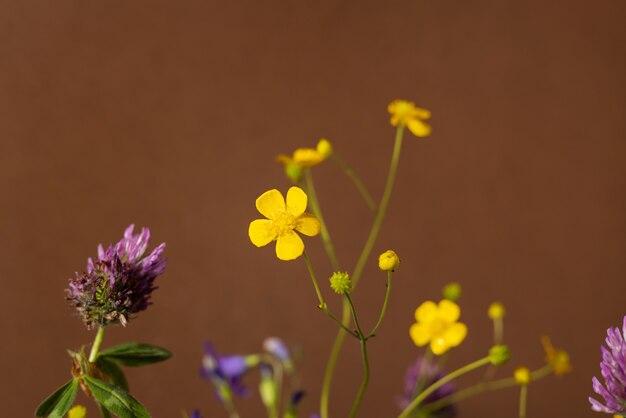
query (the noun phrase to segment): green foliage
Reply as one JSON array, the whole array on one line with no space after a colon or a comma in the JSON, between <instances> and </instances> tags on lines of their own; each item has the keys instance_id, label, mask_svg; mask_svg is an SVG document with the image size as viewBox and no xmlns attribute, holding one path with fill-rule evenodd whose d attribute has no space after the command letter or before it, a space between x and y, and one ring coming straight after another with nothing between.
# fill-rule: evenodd
<instances>
[{"instance_id":1,"label":"green foliage","mask_svg":"<svg viewBox=\"0 0 626 418\"><path fill-rule=\"evenodd\" d=\"M63 418L63 417L71 407L74 401L80 379L74 378L62 386L56 391L41 403L35 412L35 416L40 417L59 418Z\"/></svg>"},{"instance_id":2,"label":"green foliage","mask_svg":"<svg viewBox=\"0 0 626 418\"><path fill-rule=\"evenodd\" d=\"M97 367L103 372L110 378L110 383L121 388L126 391L129 391L128 383L124 373L120 367L113 361L105 357L98 357L97 362Z\"/></svg>"},{"instance_id":3,"label":"green foliage","mask_svg":"<svg viewBox=\"0 0 626 418\"><path fill-rule=\"evenodd\" d=\"M118 387L97 379L85 375L83 378L96 401L109 411L121 418L151 418L146 408L129 394L129 393Z\"/></svg>"},{"instance_id":4,"label":"green foliage","mask_svg":"<svg viewBox=\"0 0 626 418\"><path fill-rule=\"evenodd\" d=\"M161 347L148 344L136 343L124 343L104 350L99 353L98 358L104 358L123 365L131 367L137 367L152 364L166 360L171 357L172 353Z\"/></svg>"}]
</instances>

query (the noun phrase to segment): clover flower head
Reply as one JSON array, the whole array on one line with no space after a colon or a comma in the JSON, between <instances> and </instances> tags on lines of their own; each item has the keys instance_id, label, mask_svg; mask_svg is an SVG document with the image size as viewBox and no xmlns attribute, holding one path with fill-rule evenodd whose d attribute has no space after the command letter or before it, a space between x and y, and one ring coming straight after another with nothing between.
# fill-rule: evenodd
<instances>
[{"instance_id":1,"label":"clover flower head","mask_svg":"<svg viewBox=\"0 0 626 418\"><path fill-rule=\"evenodd\" d=\"M409 331L411 339L419 347L424 346L430 343L430 348L434 354L439 355L443 354L451 348L459 345L465 338L467 334L467 327L464 323L458 322L461 313L458 305L451 301L443 299L437 304L431 301L427 301L423 303L416 309L415 314L416 323L411 326Z\"/></svg>"},{"instance_id":2,"label":"clover flower head","mask_svg":"<svg viewBox=\"0 0 626 418\"><path fill-rule=\"evenodd\" d=\"M488 316L493 320L501 319L505 316L506 312L505 308L503 304L499 302L494 302L489 306L488 311Z\"/></svg>"},{"instance_id":3,"label":"clover flower head","mask_svg":"<svg viewBox=\"0 0 626 418\"><path fill-rule=\"evenodd\" d=\"M85 418L87 415L87 410L85 406L81 405L75 405L68 411L67 418Z\"/></svg>"},{"instance_id":4,"label":"clover flower head","mask_svg":"<svg viewBox=\"0 0 626 418\"><path fill-rule=\"evenodd\" d=\"M417 107L413 102L402 100L395 100L388 105L388 111L391 115L390 123L394 126L406 126L416 137L425 137L429 136L432 130L431 126L423 121L425 121L431 117L431 113L429 110Z\"/></svg>"},{"instance_id":5,"label":"clover flower head","mask_svg":"<svg viewBox=\"0 0 626 418\"><path fill-rule=\"evenodd\" d=\"M405 376L404 394L397 399L398 408L405 409L419 393L420 389L422 390L430 386L443 377L446 373L438 367L436 361L422 357L418 357L415 362L408 367ZM455 393L456 389L453 383L448 382L436 390L426 398L420 406L427 408L429 404L449 396ZM433 418L452 418L456 416L457 412L454 404L452 404L432 412L428 417ZM421 416L418 411L417 416ZM416 387L419 383L420 387Z\"/></svg>"},{"instance_id":6,"label":"clover flower head","mask_svg":"<svg viewBox=\"0 0 626 418\"><path fill-rule=\"evenodd\" d=\"M329 278L331 288L338 294L345 294L350 292L352 288L352 282L348 273L346 272L334 272L330 279Z\"/></svg>"},{"instance_id":7,"label":"clover flower head","mask_svg":"<svg viewBox=\"0 0 626 418\"><path fill-rule=\"evenodd\" d=\"M618 327L610 327L607 331L607 336L605 341L606 347L601 345L602 359L600 364L601 374L604 380L604 386L597 377L593 377L592 381L593 391L604 398L604 404L589 396L589 400L592 410L605 413L616 414L616 416L626 416L626 316L624 316L622 330L621 334Z\"/></svg>"},{"instance_id":8,"label":"clover flower head","mask_svg":"<svg viewBox=\"0 0 626 418\"><path fill-rule=\"evenodd\" d=\"M160 244L149 255L144 256L150 236L149 228L143 228L139 234L134 234L134 225L130 225L124 232L124 236L120 241L104 250L102 245L98 245L98 256L96 260L88 259L86 271L69 280L69 287L66 291L68 300L82 318L88 329L118 323L124 326L133 315L149 307L151 294L155 290L154 281L165 269L166 261L163 255L165 244Z\"/></svg>"},{"instance_id":9,"label":"clover flower head","mask_svg":"<svg viewBox=\"0 0 626 418\"><path fill-rule=\"evenodd\" d=\"M205 346L200 373L202 377L212 382L215 386L217 396L223 401L229 401L232 393L237 396L247 396L250 392L242 383L243 376L253 367L258 364L259 360L257 356L227 355L222 355L216 351L212 343L206 342Z\"/></svg>"},{"instance_id":10,"label":"clover flower head","mask_svg":"<svg viewBox=\"0 0 626 418\"><path fill-rule=\"evenodd\" d=\"M531 377L530 371L527 367L521 366L515 369L513 374L514 376L515 382L520 385L526 385L530 383Z\"/></svg>"},{"instance_id":11,"label":"clover flower head","mask_svg":"<svg viewBox=\"0 0 626 418\"><path fill-rule=\"evenodd\" d=\"M276 240L276 256L282 260L292 260L301 256L304 250L304 243L295 230L307 236L318 235L321 227L320 222L314 215L305 212L308 201L307 196L301 188L292 187L288 190L286 201L278 190L272 189L262 194L256 201L256 209L268 219L257 219L250 223L248 232L251 242L258 247L262 247Z\"/></svg>"},{"instance_id":12,"label":"clover flower head","mask_svg":"<svg viewBox=\"0 0 626 418\"><path fill-rule=\"evenodd\" d=\"M541 339L546 355L546 361L552 368L555 375L562 375L570 372L572 368L569 355L565 350L559 349L554 348L549 337L543 336Z\"/></svg>"},{"instance_id":13,"label":"clover flower head","mask_svg":"<svg viewBox=\"0 0 626 418\"><path fill-rule=\"evenodd\" d=\"M400 260L397 254L392 250L387 250L379 256L379 269L382 271L389 271L393 272L400 264Z\"/></svg>"}]
</instances>

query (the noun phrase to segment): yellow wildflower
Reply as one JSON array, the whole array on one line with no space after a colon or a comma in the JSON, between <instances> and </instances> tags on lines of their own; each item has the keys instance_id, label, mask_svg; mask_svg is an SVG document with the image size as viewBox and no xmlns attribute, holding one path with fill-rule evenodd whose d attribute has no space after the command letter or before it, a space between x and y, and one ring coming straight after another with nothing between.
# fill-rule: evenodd
<instances>
[{"instance_id":1,"label":"yellow wildflower","mask_svg":"<svg viewBox=\"0 0 626 418\"><path fill-rule=\"evenodd\" d=\"M530 370L526 367L521 366L521 367L516 368L514 371L514 378L516 383L521 385L525 385L529 384L531 379Z\"/></svg>"},{"instance_id":2,"label":"yellow wildflower","mask_svg":"<svg viewBox=\"0 0 626 418\"><path fill-rule=\"evenodd\" d=\"M430 118L431 114L429 110L417 107L411 102L403 100L396 100L388 105L388 111L391 115L391 119L390 122L393 126L404 125L417 137L426 137L430 135L432 129L430 125L423 121Z\"/></svg>"},{"instance_id":3,"label":"yellow wildflower","mask_svg":"<svg viewBox=\"0 0 626 418\"><path fill-rule=\"evenodd\" d=\"M460 316L460 307L455 303L445 299L440 301L438 305L431 301L427 301L421 304L415 311L415 318L417 322L410 327L410 335L414 343L419 347L423 346L430 343L430 347L433 353L440 356L451 348L459 345L465 338L467 334L467 327L464 323L457 322Z\"/></svg>"},{"instance_id":4,"label":"yellow wildflower","mask_svg":"<svg viewBox=\"0 0 626 418\"><path fill-rule=\"evenodd\" d=\"M286 201L278 190L272 189L262 194L256 201L256 209L268 219L258 219L251 222L248 231L251 242L258 247L264 246L273 241L277 241L276 248L276 256L282 260L292 260L301 256L304 250L304 245L300 236L293 231L295 230L307 236L314 236L320 233L320 221L313 215L305 212L308 201L307 197L303 190L297 187L291 187L288 191Z\"/></svg>"},{"instance_id":5,"label":"yellow wildflower","mask_svg":"<svg viewBox=\"0 0 626 418\"><path fill-rule=\"evenodd\" d=\"M505 316L506 311L504 306L502 303L498 302L494 302L489 306L488 311L488 315L492 320L501 319Z\"/></svg>"},{"instance_id":6,"label":"yellow wildflower","mask_svg":"<svg viewBox=\"0 0 626 418\"><path fill-rule=\"evenodd\" d=\"M331 143L328 139L324 138L321 138L318 143L316 147L317 152L323 156L326 159L332 156L334 151L333 152L333 147Z\"/></svg>"},{"instance_id":7,"label":"yellow wildflower","mask_svg":"<svg viewBox=\"0 0 626 418\"><path fill-rule=\"evenodd\" d=\"M385 271L394 271L399 266L400 260L396 253L392 250L387 250L379 256L379 266L380 270Z\"/></svg>"},{"instance_id":8,"label":"yellow wildflower","mask_svg":"<svg viewBox=\"0 0 626 418\"><path fill-rule=\"evenodd\" d=\"M543 336L541 339L546 355L546 362L551 366L553 370L555 375L561 375L570 372L572 368L570 361L570 357L568 353L562 349L558 349L554 348L549 337Z\"/></svg>"},{"instance_id":9,"label":"yellow wildflower","mask_svg":"<svg viewBox=\"0 0 626 418\"><path fill-rule=\"evenodd\" d=\"M85 407L81 405L75 405L70 409L68 413L67 418L84 418L88 415L85 413L87 412L86 407Z\"/></svg>"},{"instance_id":10,"label":"yellow wildflower","mask_svg":"<svg viewBox=\"0 0 626 418\"><path fill-rule=\"evenodd\" d=\"M299 148L295 150L292 156L281 154L276 157L276 161L285 165L286 166L295 165L301 168L314 166L319 164L332 155L333 151L332 144L326 139L322 138L318 143L316 148Z\"/></svg>"}]
</instances>

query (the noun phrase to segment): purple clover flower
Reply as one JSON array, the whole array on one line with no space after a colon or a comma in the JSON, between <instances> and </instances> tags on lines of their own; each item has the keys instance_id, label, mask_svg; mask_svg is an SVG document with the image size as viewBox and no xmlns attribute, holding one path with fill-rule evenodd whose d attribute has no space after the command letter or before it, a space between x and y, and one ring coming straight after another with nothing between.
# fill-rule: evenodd
<instances>
[{"instance_id":1,"label":"purple clover flower","mask_svg":"<svg viewBox=\"0 0 626 418\"><path fill-rule=\"evenodd\" d=\"M434 361L419 356L413 364L408 367L405 377L405 386L404 395L398 398L397 404L403 410L411 403L419 393L443 377L445 373L437 367ZM431 403L452 395L456 390L455 386L450 383L446 383L435 391L424 400L418 409L426 407ZM431 413L427 416L434 418L454 418L456 415L456 408L452 405L448 405ZM416 387L419 383L420 387Z\"/></svg>"},{"instance_id":2,"label":"purple clover flower","mask_svg":"<svg viewBox=\"0 0 626 418\"><path fill-rule=\"evenodd\" d=\"M626 315L623 320L622 334L618 327L611 327L607 330L606 347L601 346L602 356L602 360L600 364L601 374L605 383L603 386L595 376L592 380L593 390L604 398L604 404L589 396L592 410L606 413L626 416Z\"/></svg>"},{"instance_id":3,"label":"purple clover flower","mask_svg":"<svg viewBox=\"0 0 626 418\"><path fill-rule=\"evenodd\" d=\"M124 236L120 241L104 250L102 245L98 245L98 257L95 261L89 258L87 262L86 273L76 274L75 278L69 280L69 287L67 291L67 298L82 318L88 329L106 326L117 323L125 326L127 322L135 314L146 309L150 304L151 293L156 289L153 283L157 276L163 273L167 263L163 255L165 243L160 244L148 255L144 257L150 236L149 228L143 228L139 234L133 234L134 225L130 225L124 232Z\"/></svg>"}]
</instances>

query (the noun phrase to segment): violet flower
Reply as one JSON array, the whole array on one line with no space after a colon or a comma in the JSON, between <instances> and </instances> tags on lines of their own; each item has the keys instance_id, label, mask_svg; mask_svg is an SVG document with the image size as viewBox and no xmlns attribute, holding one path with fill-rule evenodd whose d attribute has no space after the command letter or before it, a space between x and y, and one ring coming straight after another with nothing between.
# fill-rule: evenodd
<instances>
[{"instance_id":1,"label":"violet flower","mask_svg":"<svg viewBox=\"0 0 626 418\"><path fill-rule=\"evenodd\" d=\"M593 390L604 398L604 404L589 396L592 410L612 414L626 416L626 315L623 319L622 334L618 327L611 327L607 330L606 347L601 346L602 356L602 360L600 364L601 374L605 382L603 386L595 376L592 380Z\"/></svg>"},{"instance_id":2,"label":"violet flower","mask_svg":"<svg viewBox=\"0 0 626 418\"><path fill-rule=\"evenodd\" d=\"M398 398L397 404L403 410L411 403L419 393L446 375L437 366L433 361L420 356L416 360L413 364L408 367L405 377L405 386L404 395ZM418 409L426 408L429 404L449 396L453 394L456 390L455 386L450 383L446 383L431 394L424 400ZM434 418L452 418L456 416L456 409L453 404L431 412L428 416Z\"/></svg>"},{"instance_id":3,"label":"violet flower","mask_svg":"<svg viewBox=\"0 0 626 418\"><path fill-rule=\"evenodd\" d=\"M258 364L258 356L226 355L218 354L211 342L206 342L200 375L204 378L211 381L215 386L218 397L223 401L230 401L230 395L233 394L240 397L249 395L249 390L242 384L242 379L249 369Z\"/></svg>"},{"instance_id":4,"label":"violet flower","mask_svg":"<svg viewBox=\"0 0 626 418\"><path fill-rule=\"evenodd\" d=\"M146 309L150 304L151 293L156 289L153 283L157 276L163 273L167 263L163 255L165 243L160 244L148 255L144 257L150 236L149 228L143 228L139 234L133 234L134 225L130 225L124 232L124 236L120 241L104 250L102 245L98 245L98 257L95 261L89 258L87 262L86 272L79 274L69 281L66 298L78 312L88 329L119 323L124 326L133 315Z\"/></svg>"}]
</instances>

